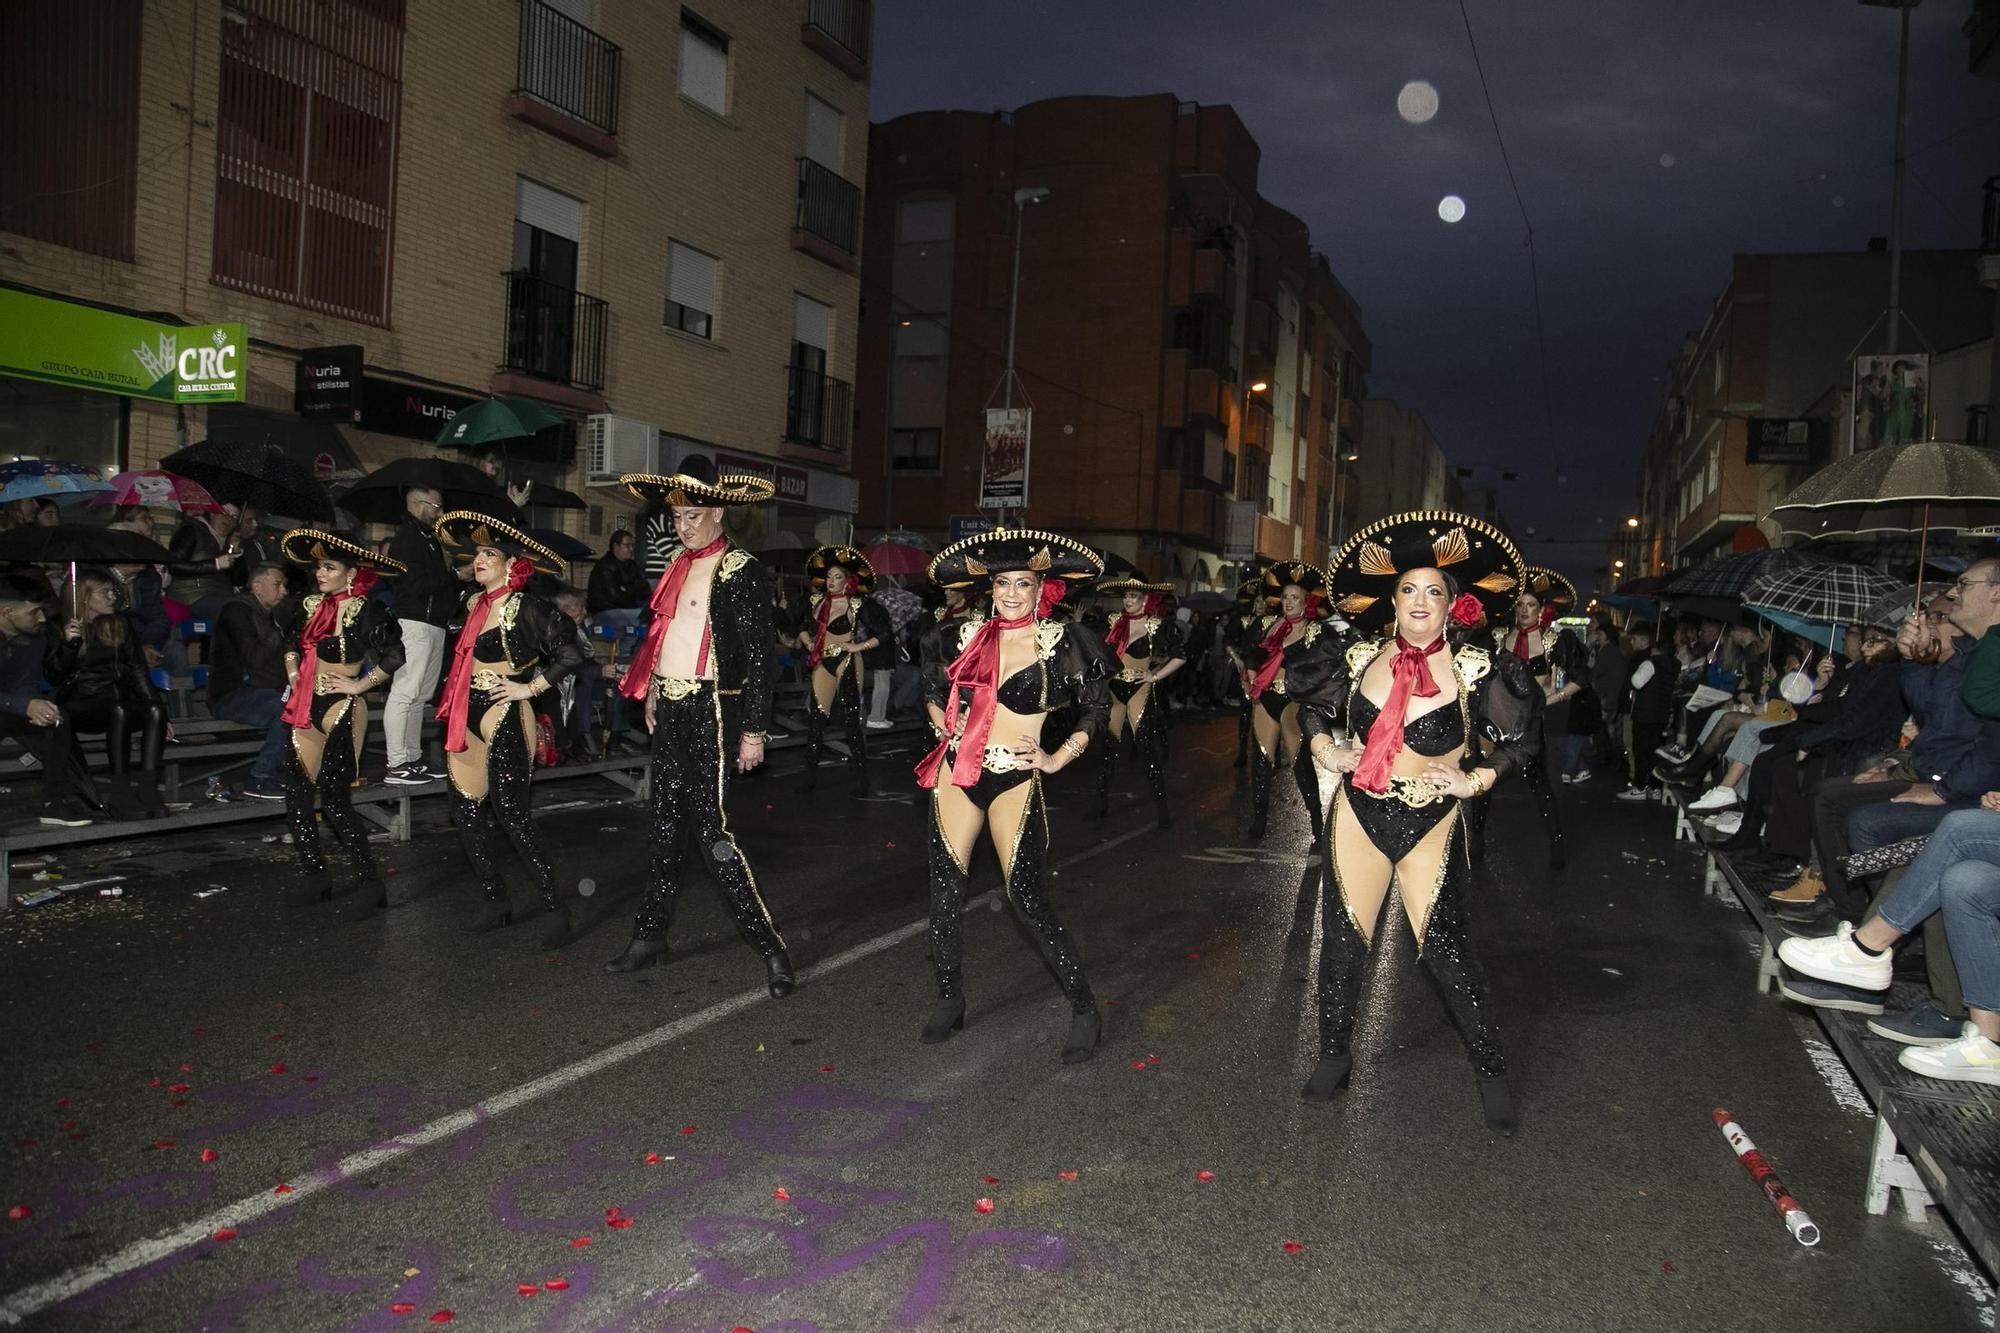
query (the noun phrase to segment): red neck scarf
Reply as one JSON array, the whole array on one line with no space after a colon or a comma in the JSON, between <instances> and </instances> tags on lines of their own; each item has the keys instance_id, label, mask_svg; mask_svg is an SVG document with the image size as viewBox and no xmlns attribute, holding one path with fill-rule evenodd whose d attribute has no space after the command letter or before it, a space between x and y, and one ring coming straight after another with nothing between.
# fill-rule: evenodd
<instances>
[{"instance_id":1,"label":"red neck scarf","mask_svg":"<svg viewBox=\"0 0 2000 1333\"><path fill-rule=\"evenodd\" d=\"M697 550L685 548L668 566L650 601L652 617L646 636L635 653L620 685L620 691L626 698L641 699L649 688L665 636L675 614L679 599L694 562L716 554L727 546L726 536L718 536L713 542ZM697 676L706 671L711 639L711 626L705 623L696 665Z\"/></svg>"},{"instance_id":2,"label":"red neck scarf","mask_svg":"<svg viewBox=\"0 0 2000 1333\"><path fill-rule=\"evenodd\" d=\"M1555 608L1545 606L1541 611L1538 624L1533 628L1517 630L1511 652L1524 662L1531 661L1538 655L1536 636L1554 622L1555 616Z\"/></svg>"},{"instance_id":3,"label":"red neck scarf","mask_svg":"<svg viewBox=\"0 0 2000 1333\"><path fill-rule=\"evenodd\" d=\"M302 658L289 700L281 716L288 725L295 728L312 727L312 706L316 691L318 661L317 644L334 634L340 622L340 611L344 603L354 598L365 597L378 581L373 569L360 568L356 572L350 589L324 596L300 636Z\"/></svg>"},{"instance_id":4,"label":"red neck scarf","mask_svg":"<svg viewBox=\"0 0 2000 1333\"><path fill-rule=\"evenodd\" d=\"M1283 651L1288 636L1296 627L1315 615L1319 604L1318 593L1308 594L1305 611L1298 617L1281 617L1279 621L1260 643L1260 651L1266 656L1254 674L1251 682L1250 697L1254 701L1270 686L1283 666Z\"/></svg>"},{"instance_id":5,"label":"red neck scarf","mask_svg":"<svg viewBox=\"0 0 2000 1333\"><path fill-rule=\"evenodd\" d=\"M1114 621L1106 639L1106 646L1115 655L1122 656L1126 646L1131 640L1131 633L1138 623L1157 614L1160 602L1159 593L1147 595L1143 610L1139 614L1121 613Z\"/></svg>"},{"instance_id":6,"label":"red neck scarf","mask_svg":"<svg viewBox=\"0 0 2000 1333\"><path fill-rule=\"evenodd\" d=\"M962 688L969 687L973 692L970 708L951 769L951 784L962 788L975 786L983 769L985 749L996 707L1001 633L1036 623L1063 597L1065 588L1058 579L1044 579L1036 610L1017 620L1002 620L997 614L983 622L947 670L948 686L945 713L945 735L915 769L920 787L934 789L957 726Z\"/></svg>"},{"instance_id":7,"label":"red neck scarf","mask_svg":"<svg viewBox=\"0 0 2000 1333\"><path fill-rule=\"evenodd\" d=\"M1365 791L1381 793L1389 788L1393 758L1403 749L1405 715L1410 697L1433 697L1441 692L1425 660L1443 649L1446 639L1442 634L1423 649L1412 646L1399 634L1395 635L1396 655L1392 664L1392 688L1369 732L1359 764L1353 774L1353 784Z\"/></svg>"},{"instance_id":8,"label":"red neck scarf","mask_svg":"<svg viewBox=\"0 0 2000 1333\"><path fill-rule=\"evenodd\" d=\"M452 666L435 717L446 723L445 751L449 753L463 752L467 747L466 732L474 648L487 620L490 609L499 601L524 587L533 572L533 564L525 558L516 558L509 565L507 578L503 585L480 596L473 604L453 648Z\"/></svg>"},{"instance_id":9,"label":"red neck scarf","mask_svg":"<svg viewBox=\"0 0 2000 1333\"><path fill-rule=\"evenodd\" d=\"M808 669L817 667L822 661L834 597L831 593L822 596L817 615L817 626L813 645L807 656ZM847 603L847 612L850 618L854 615L853 604L855 599L851 593L841 594L841 599Z\"/></svg>"}]
</instances>

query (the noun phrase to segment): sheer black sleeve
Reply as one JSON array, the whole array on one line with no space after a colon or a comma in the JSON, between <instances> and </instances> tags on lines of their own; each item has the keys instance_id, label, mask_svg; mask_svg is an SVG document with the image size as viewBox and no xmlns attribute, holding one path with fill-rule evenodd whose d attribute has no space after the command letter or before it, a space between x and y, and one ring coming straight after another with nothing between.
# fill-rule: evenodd
<instances>
[{"instance_id":1,"label":"sheer black sleeve","mask_svg":"<svg viewBox=\"0 0 2000 1333\"><path fill-rule=\"evenodd\" d=\"M1109 721L1110 681L1120 667L1097 634L1083 626L1073 623L1064 626L1064 643L1058 647L1054 666L1060 673L1059 689L1079 711L1075 727L1093 740L1097 739Z\"/></svg>"},{"instance_id":2,"label":"sheer black sleeve","mask_svg":"<svg viewBox=\"0 0 2000 1333\"><path fill-rule=\"evenodd\" d=\"M574 621L541 598L525 596L517 622L525 633L525 640L539 656L539 673L550 686L555 686L584 669L588 661L578 642L578 632Z\"/></svg>"},{"instance_id":3,"label":"sheer black sleeve","mask_svg":"<svg viewBox=\"0 0 2000 1333\"><path fill-rule=\"evenodd\" d=\"M382 603L371 598L366 601L355 631L364 652L385 675L393 675L404 666L405 654L399 620L388 612Z\"/></svg>"},{"instance_id":4,"label":"sheer black sleeve","mask_svg":"<svg viewBox=\"0 0 2000 1333\"><path fill-rule=\"evenodd\" d=\"M1345 654L1346 640L1322 625L1309 643L1301 643L1286 651L1285 679L1288 696L1299 706L1298 723L1308 741L1320 735L1343 731L1351 677Z\"/></svg>"},{"instance_id":5,"label":"sheer black sleeve","mask_svg":"<svg viewBox=\"0 0 2000 1333\"><path fill-rule=\"evenodd\" d=\"M1161 617L1152 638L1149 657L1152 662L1164 663L1179 660L1184 662L1187 657L1186 636L1178 619L1173 617Z\"/></svg>"},{"instance_id":6,"label":"sheer black sleeve","mask_svg":"<svg viewBox=\"0 0 2000 1333\"><path fill-rule=\"evenodd\" d=\"M925 703L941 710L947 709L949 689L948 671L959 650L961 631L968 622L961 620L948 620L931 625L922 633L919 643L919 671Z\"/></svg>"},{"instance_id":7,"label":"sheer black sleeve","mask_svg":"<svg viewBox=\"0 0 2000 1333\"><path fill-rule=\"evenodd\" d=\"M1475 685L1474 724L1486 744L1486 765L1493 770L1497 778L1504 778L1538 756L1542 745L1542 715L1544 696L1528 665L1508 651L1492 654L1492 670Z\"/></svg>"}]
</instances>

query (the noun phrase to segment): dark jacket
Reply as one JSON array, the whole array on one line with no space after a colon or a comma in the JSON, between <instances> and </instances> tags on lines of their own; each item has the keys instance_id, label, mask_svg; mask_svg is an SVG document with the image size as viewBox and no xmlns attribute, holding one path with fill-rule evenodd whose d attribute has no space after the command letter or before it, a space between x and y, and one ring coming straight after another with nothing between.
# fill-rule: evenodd
<instances>
[{"instance_id":1,"label":"dark jacket","mask_svg":"<svg viewBox=\"0 0 2000 1333\"><path fill-rule=\"evenodd\" d=\"M153 688L138 636L129 630L129 621L124 642L113 646L91 640L87 628L83 639L73 642L59 637L49 646L45 660L45 673L54 686L51 698L61 706L85 696L114 696L130 703L163 702L161 695Z\"/></svg>"},{"instance_id":2,"label":"dark jacket","mask_svg":"<svg viewBox=\"0 0 2000 1333\"><path fill-rule=\"evenodd\" d=\"M620 560L606 553L593 567L586 591L586 610L593 615L609 610L637 609L646 605L649 598L649 584L637 560Z\"/></svg>"},{"instance_id":3,"label":"dark jacket","mask_svg":"<svg viewBox=\"0 0 2000 1333\"><path fill-rule=\"evenodd\" d=\"M1786 740L1795 749L1824 755L1833 774L1856 773L1867 759L1895 749L1898 733L1909 712L1903 698L1899 668L1894 661L1872 664L1858 663L1838 672L1823 693L1820 704L1801 709L1801 724Z\"/></svg>"},{"instance_id":4,"label":"dark jacket","mask_svg":"<svg viewBox=\"0 0 2000 1333\"><path fill-rule=\"evenodd\" d=\"M372 597L356 597L342 604L342 619L331 634L317 644L317 658L322 663L360 664L369 660L384 673L392 676L405 662L399 619ZM283 638L284 652L300 651L300 639L323 598L317 592L302 599L288 599L275 609L272 616Z\"/></svg>"},{"instance_id":5,"label":"dark jacket","mask_svg":"<svg viewBox=\"0 0 2000 1333\"><path fill-rule=\"evenodd\" d=\"M225 553L207 523L198 517L185 517L175 531L168 544L169 556L168 570L174 575L174 595L183 602L190 604L212 595L228 596L247 572L241 559L232 564L228 570L218 570L215 561Z\"/></svg>"},{"instance_id":6,"label":"dark jacket","mask_svg":"<svg viewBox=\"0 0 2000 1333\"><path fill-rule=\"evenodd\" d=\"M1597 649L1593 657L1591 672L1591 683L1605 717L1615 716L1620 710L1632 670L1622 646L1614 640L1608 641Z\"/></svg>"},{"instance_id":7,"label":"dark jacket","mask_svg":"<svg viewBox=\"0 0 2000 1333\"><path fill-rule=\"evenodd\" d=\"M0 633L0 713L26 717L28 702L48 696L43 684L47 644L46 630L19 636Z\"/></svg>"},{"instance_id":8,"label":"dark jacket","mask_svg":"<svg viewBox=\"0 0 2000 1333\"><path fill-rule=\"evenodd\" d=\"M1077 623L1065 624L1044 620L1036 622L1040 653L1037 662L1022 671L1043 670L1041 689L1051 712L1074 709L1073 729L1097 739L1108 721L1111 697L1109 681L1119 668L1104 646L1101 635ZM948 713L950 689L949 669L985 617L967 617L943 622L925 639L926 659L920 666L926 703ZM961 687L960 721L970 713L972 687Z\"/></svg>"},{"instance_id":9,"label":"dark jacket","mask_svg":"<svg viewBox=\"0 0 2000 1333\"><path fill-rule=\"evenodd\" d=\"M1652 679L1639 689L1626 691L1627 697L1626 713L1637 723L1662 722L1671 715L1673 697L1678 681L1679 666L1672 656L1656 648L1639 661L1650 661L1654 667ZM1633 661L1630 666L1635 674L1638 668L1638 661Z\"/></svg>"},{"instance_id":10,"label":"dark jacket","mask_svg":"<svg viewBox=\"0 0 2000 1333\"><path fill-rule=\"evenodd\" d=\"M553 687L581 671L589 664L574 622L543 597L517 591L489 608L473 647L473 660L488 663L506 662L515 668L514 680L529 681L538 673ZM468 614L483 594L476 590L466 596L465 609Z\"/></svg>"},{"instance_id":11,"label":"dark jacket","mask_svg":"<svg viewBox=\"0 0 2000 1333\"><path fill-rule=\"evenodd\" d=\"M770 721L777 649L774 584L768 566L746 551L731 545L715 565L707 601L715 677L719 692L738 700L738 725L746 732L765 732Z\"/></svg>"},{"instance_id":12,"label":"dark jacket","mask_svg":"<svg viewBox=\"0 0 2000 1333\"><path fill-rule=\"evenodd\" d=\"M1988 791L2000 790L2000 722L1984 720L1972 713L1963 696L1963 686L1976 642L1963 634L1954 638L1955 655L1937 665L1903 664L1901 675L1903 695L1920 729L1908 752L1919 779L1933 781L1938 794L1949 800L1976 800Z\"/></svg>"},{"instance_id":13,"label":"dark jacket","mask_svg":"<svg viewBox=\"0 0 2000 1333\"><path fill-rule=\"evenodd\" d=\"M125 614L137 633L141 644L157 651L164 647L170 636L172 628L164 607L162 579L153 566L146 566L128 579L120 577L121 595L126 603Z\"/></svg>"},{"instance_id":14,"label":"dark jacket","mask_svg":"<svg viewBox=\"0 0 2000 1333\"><path fill-rule=\"evenodd\" d=\"M438 627L448 626L461 603L465 585L458 579L435 534L412 515L405 515L391 541L389 557L404 565L407 572L394 579L394 608L396 617Z\"/></svg>"},{"instance_id":15,"label":"dark jacket","mask_svg":"<svg viewBox=\"0 0 2000 1333\"><path fill-rule=\"evenodd\" d=\"M219 614L211 640L208 697L212 709L230 694L244 688L267 689L282 693L286 686L284 659L286 643L274 616L275 608L267 611L247 595L241 595L225 604Z\"/></svg>"}]
</instances>

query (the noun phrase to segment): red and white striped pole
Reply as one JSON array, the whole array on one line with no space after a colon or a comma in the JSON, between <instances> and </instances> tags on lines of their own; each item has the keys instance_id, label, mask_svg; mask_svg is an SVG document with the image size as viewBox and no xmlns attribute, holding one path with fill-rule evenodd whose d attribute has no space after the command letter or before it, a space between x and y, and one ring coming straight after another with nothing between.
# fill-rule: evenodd
<instances>
[{"instance_id":1,"label":"red and white striped pole","mask_svg":"<svg viewBox=\"0 0 2000 1333\"><path fill-rule=\"evenodd\" d=\"M1804 1246L1816 1246L1821 1238L1820 1230L1790 1192L1770 1164L1727 1109L1718 1107L1712 1111L1712 1117L1746 1170L1762 1189L1795 1239Z\"/></svg>"}]
</instances>

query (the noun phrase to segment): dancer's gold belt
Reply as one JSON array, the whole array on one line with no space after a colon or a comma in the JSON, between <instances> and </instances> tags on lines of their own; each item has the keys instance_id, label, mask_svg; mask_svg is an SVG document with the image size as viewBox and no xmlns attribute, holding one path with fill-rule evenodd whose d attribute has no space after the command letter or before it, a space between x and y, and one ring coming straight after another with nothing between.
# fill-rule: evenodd
<instances>
[{"instance_id":1,"label":"dancer's gold belt","mask_svg":"<svg viewBox=\"0 0 2000 1333\"><path fill-rule=\"evenodd\" d=\"M1031 766L1008 746L988 744L983 750L981 767L986 771L1001 774L1027 770ZM948 752L946 766L950 766L955 759L958 747L955 743Z\"/></svg>"},{"instance_id":2,"label":"dancer's gold belt","mask_svg":"<svg viewBox=\"0 0 2000 1333\"><path fill-rule=\"evenodd\" d=\"M693 697L705 686L715 684L711 679L655 675L654 684L657 696L670 701L681 701Z\"/></svg>"},{"instance_id":3,"label":"dancer's gold belt","mask_svg":"<svg viewBox=\"0 0 2000 1333\"><path fill-rule=\"evenodd\" d=\"M1378 793L1355 786L1350 782L1351 790L1378 800L1396 800L1412 808L1423 808L1450 798L1450 794L1435 784L1429 777L1391 776L1388 789Z\"/></svg>"},{"instance_id":4,"label":"dancer's gold belt","mask_svg":"<svg viewBox=\"0 0 2000 1333\"><path fill-rule=\"evenodd\" d=\"M320 663L313 684L313 693L319 697L343 693L340 687L341 683L359 678L365 668L360 664L334 663Z\"/></svg>"},{"instance_id":5,"label":"dancer's gold belt","mask_svg":"<svg viewBox=\"0 0 2000 1333\"><path fill-rule=\"evenodd\" d=\"M1122 682L1138 684L1146 683L1145 671L1129 668L1121 669L1116 678Z\"/></svg>"}]
</instances>

